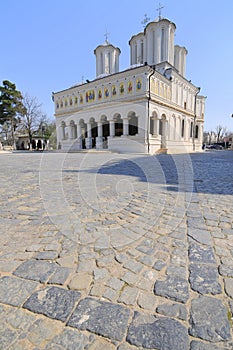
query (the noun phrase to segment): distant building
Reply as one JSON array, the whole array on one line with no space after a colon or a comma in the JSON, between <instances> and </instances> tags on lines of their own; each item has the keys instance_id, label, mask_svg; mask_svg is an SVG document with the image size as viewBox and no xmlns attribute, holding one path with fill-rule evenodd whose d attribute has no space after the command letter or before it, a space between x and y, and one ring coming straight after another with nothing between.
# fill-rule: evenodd
<instances>
[{"instance_id":1,"label":"distant building","mask_svg":"<svg viewBox=\"0 0 233 350\"><path fill-rule=\"evenodd\" d=\"M96 58L96 79L79 84L53 94L57 131L58 147L66 151L96 148L124 152L158 153L163 152L172 153L201 151L203 142L203 129L205 106L205 97L199 95L200 89L185 78L186 61L187 49L174 44L176 25L169 20L160 18L147 24L143 32L133 36L129 41L130 49L130 68L119 72L119 58L121 51L106 40L104 44L98 46L94 51Z\"/></svg>"}]
</instances>

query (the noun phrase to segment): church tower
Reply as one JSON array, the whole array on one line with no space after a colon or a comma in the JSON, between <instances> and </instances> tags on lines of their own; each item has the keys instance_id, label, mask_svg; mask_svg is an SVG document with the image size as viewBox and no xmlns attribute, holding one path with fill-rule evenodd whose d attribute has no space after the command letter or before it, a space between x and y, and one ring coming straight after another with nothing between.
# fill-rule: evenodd
<instances>
[{"instance_id":1,"label":"church tower","mask_svg":"<svg viewBox=\"0 0 233 350\"><path fill-rule=\"evenodd\" d=\"M119 71L119 57L121 52L119 48L114 46L108 42L107 38L106 36L106 40L104 44L98 46L94 51L94 53L96 57L96 77L99 77L112 74L120 72Z\"/></svg>"},{"instance_id":2,"label":"church tower","mask_svg":"<svg viewBox=\"0 0 233 350\"><path fill-rule=\"evenodd\" d=\"M176 27L174 23L166 19L160 19L157 21L153 21L147 24L144 30L144 33L140 33L137 35L133 36L129 42L131 54L131 65L137 64L141 64L146 62L150 65L155 65L167 61L169 64L174 65L174 36Z\"/></svg>"},{"instance_id":3,"label":"church tower","mask_svg":"<svg viewBox=\"0 0 233 350\"><path fill-rule=\"evenodd\" d=\"M184 47L180 47L179 45L175 45L174 60L174 65L177 70L178 70L179 74L185 77L186 71L186 57L188 53L187 49Z\"/></svg>"}]
</instances>

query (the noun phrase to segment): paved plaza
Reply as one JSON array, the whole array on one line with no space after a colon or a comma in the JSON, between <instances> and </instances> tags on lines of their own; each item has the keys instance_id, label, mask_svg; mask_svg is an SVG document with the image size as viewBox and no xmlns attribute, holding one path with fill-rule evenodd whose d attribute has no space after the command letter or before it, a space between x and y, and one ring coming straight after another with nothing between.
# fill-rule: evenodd
<instances>
[{"instance_id":1,"label":"paved plaza","mask_svg":"<svg viewBox=\"0 0 233 350\"><path fill-rule=\"evenodd\" d=\"M105 152L68 153L24 152L0 154L1 174L0 193L1 197L0 228L1 235L0 266L0 349L19 350L126 350L145 349L168 350L232 350L233 276L233 151L215 151L189 155L162 155L156 156L120 154Z\"/></svg>"}]
</instances>

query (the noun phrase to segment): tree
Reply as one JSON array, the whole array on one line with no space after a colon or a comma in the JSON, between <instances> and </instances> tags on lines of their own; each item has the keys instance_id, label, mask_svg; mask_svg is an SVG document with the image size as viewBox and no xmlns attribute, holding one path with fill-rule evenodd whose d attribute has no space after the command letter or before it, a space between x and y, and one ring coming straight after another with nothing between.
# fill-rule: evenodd
<instances>
[{"instance_id":1,"label":"tree","mask_svg":"<svg viewBox=\"0 0 233 350\"><path fill-rule=\"evenodd\" d=\"M25 112L25 108L22 101L23 97L20 91L16 90L16 85L7 80L3 80L3 86L0 86L0 124L5 126L3 127L8 130L6 134L8 139L9 132L11 135L11 144L14 145L15 143L14 133L17 126L20 121L20 116Z\"/></svg>"},{"instance_id":2,"label":"tree","mask_svg":"<svg viewBox=\"0 0 233 350\"><path fill-rule=\"evenodd\" d=\"M29 138L30 144L32 143L32 139L33 135L39 131L41 123L47 121L46 117L42 112L41 108L41 104L38 102L36 97L32 97L27 94L26 93L23 97L24 112L21 117L21 126L23 130L27 133Z\"/></svg>"},{"instance_id":3,"label":"tree","mask_svg":"<svg viewBox=\"0 0 233 350\"><path fill-rule=\"evenodd\" d=\"M216 128L217 138L217 143L221 141L223 136L227 133L227 127L223 127L222 125L218 125Z\"/></svg>"}]
</instances>

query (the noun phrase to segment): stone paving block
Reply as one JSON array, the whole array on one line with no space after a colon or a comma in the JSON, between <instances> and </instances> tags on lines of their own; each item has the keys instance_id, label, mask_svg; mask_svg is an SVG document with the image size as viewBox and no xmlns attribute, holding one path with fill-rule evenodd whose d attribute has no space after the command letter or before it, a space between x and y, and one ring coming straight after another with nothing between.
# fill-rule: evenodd
<instances>
[{"instance_id":1,"label":"stone paving block","mask_svg":"<svg viewBox=\"0 0 233 350\"><path fill-rule=\"evenodd\" d=\"M59 266L55 272L50 278L48 282L50 284L52 284L63 285L66 281L68 277L72 270L70 268L62 267Z\"/></svg>"},{"instance_id":2,"label":"stone paving block","mask_svg":"<svg viewBox=\"0 0 233 350\"><path fill-rule=\"evenodd\" d=\"M124 282L119 279L115 277L112 277L110 280L105 283L106 285L106 286L110 287L115 290L119 290L123 287L124 283Z\"/></svg>"},{"instance_id":3,"label":"stone paving block","mask_svg":"<svg viewBox=\"0 0 233 350\"><path fill-rule=\"evenodd\" d=\"M111 289L113 288L106 287L106 288L103 294L103 297L107 299L112 302L115 302L118 296L118 292L116 292L116 290Z\"/></svg>"},{"instance_id":4,"label":"stone paving block","mask_svg":"<svg viewBox=\"0 0 233 350\"><path fill-rule=\"evenodd\" d=\"M0 278L0 302L3 303L15 306L21 306L23 303L34 291L37 288L38 284L37 282L24 280L7 276Z\"/></svg>"},{"instance_id":5,"label":"stone paving block","mask_svg":"<svg viewBox=\"0 0 233 350\"><path fill-rule=\"evenodd\" d=\"M155 296L145 292L140 292L138 298L137 302L138 304L141 308L153 311L155 308L156 301L156 297Z\"/></svg>"},{"instance_id":6,"label":"stone paving block","mask_svg":"<svg viewBox=\"0 0 233 350\"><path fill-rule=\"evenodd\" d=\"M11 344L17 339L18 335L16 331L14 331L7 326L6 324L2 324L0 328L0 349L7 349L10 345Z\"/></svg>"},{"instance_id":7,"label":"stone paving block","mask_svg":"<svg viewBox=\"0 0 233 350\"><path fill-rule=\"evenodd\" d=\"M138 293L138 289L134 287L129 286L125 286L120 294L119 299L118 297L118 302L121 302L127 305L134 305L136 302Z\"/></svg>"},{"instance_id":8,"label":"stone paving block","mask_svg":"<svg viewBox=\"0 0 233 350\"><path fill-rule=\"evenodd\" d=\"M190 272L189 280L191 285L191 287L193 290L198 292L202 294L220 294L222 290L221 291L221 286L218 281L218 272L216 266L211 266L204 264L191 264L189 268Z\"/></svg>"},{"instance_id":9,"label":"stone paving block","mask_svg":"<svg viewBox=\"0 0 233 350\"><path fill-rule=\"evenodd\" d=\"M219 268L219 273L223 276L232 277L233 279L233 264L231 265L229 265L221 264Z\"/></svg>"},{"instance_id":10,"label":"stone paving block","mask_svg":"<svg viewBox=\"0 0 233 350\"><path fill-rule=\"evenodd\" d=\"M211 297L201 296L198 298L192 300L191 305L190 318L190 322L191 326L189 331L192 336L206 340L212 342L219 342L228 340L231 338L229 321L227 315L227 311L221 300Z\"/></svg>"},{"instance_id":11,"label":"stone paving block","mask_svg":"<svg viewBox=\"0 0 233 350\"><path fill-rule=\"evenodd\" d=\"M173 265L169 265L167 268L167 275L174 276L176 276L186 279L187 274L186 267L182 266Z\"/></svg>"},{"instance_id":12,"label":"stone paving block","mask_svg":"<svg viewBox=\"0 0 233 350\"><path fill-rule=\"evenodd\" d=\"M233 279L231 278L224 278L224 282L225 290L228 296L232 298L233 300Z\"/></svg>"},{"instance_id":13,"label":"stone paving block","mask_svg":"<svg viewBox=\"0 0 233 350\"><path fill-rule=\"evenodd\" d=\"M71 312L75 304L79 299L81 295L79 292L64 289L57 287L48 287L35 293L24 303L23 307L33 312L47 316L51 318L59 320L65 322L67 318Z\"/></svg>"},{"instance_id":14,"label":"stone paving block","mask_svg":"<svg viewBox=\"0 0 233 350\"><path fill-rule=\"evenodd\" d=\"M48 350L55 349L53 350L60 349L78 350L83 350L88 343L89 345L89 340L87 336L77 331L70 329L64 329L60 334L55 337L49 342L45 348L45 350Z\"/></svg>"},{"instance_id":15,"label":"stone paving block","mask_svg":"<svg viewBox=\"0 0 233 350\"><path fill-rule=\"evenodd\" d=\"M88 350L115 350L116 348L115 346L108 341L101 339L103 340L99 340L99 339L94 342L94 343L89 346L91 347L88 347Z\"/></svg>"},{"instance_id":16,"label":"stone paving block","mask_svg":"<svg viewBox=\"0 0 233 350\"><path fill-rule=\"evenodd\" d=\"M121 279L125 282L129 284L136 284L136 283L138 280L138 276L135 274L129 271L127 272L123 275Z\"/></svg>"},{"instance_id":17,"label":"stone paving block","mask_svg":"<svg viewBox=\"0 0 233 350\"><path fill-rule=\"evenodd\" d=\"M161 271L166 265L166 263L162 260L157 260L154 264L153 269L158 270L156 271Z\"/></svg>"},{"instance_id":18,"label":"stone paving block","mask_svg":"<svg viewBox=\"0 0 233 350\"><path fill-rule=\"evenodd\" d=\"M94 333L108 338L113 339L120 341L122 340L126 333L130 313L129 309L119 305L97 300L90 298L85 298L80 302L71 316L68 322L68 326L74 327L83 330L87 330Z\"/></svg>"},{"instance_id":19,"label":"stone paving block","mask_svg":"<svg viewBox=\"0 0 233 350\"><path fill-rule=\"evenodd\" d=\"M187 320L187 311L184 305L178 304L168 304L164 303L166 304L159 305L156 310L159 313L165 316L179 318L177 319L183 320Z\"/></svg>"},{"instance_id":20,"label":"stone paving block","mask_svg":"<svg viewBox=\"0 0 233 350\"><path fill-rule=\"evenodd\" d=\"M155 295L157 295L172 299L173 300L178 301L184 303L186 303L189 298L189 293L187 280L179 277L177 276L168 276L166 280L164 281L157 281L155 282L154 291Z\"/></svg>"},{"instance_id":21,"label":"stone paving block","mask_svg":"<svg viewBox=\"0 0 233 350\"><path fill-rule=\"evenodd\" d=\"M189 246L189 258L190 262L202 263L211 264L216 264L216 260L214 254L213 248L211 247L203 246L194 242L191 242Z\"/></svg>"},{"instance_id":22,"label":"stone paving block","mask_svg":"<svg viewBox=\"0 0 233 350\"><path fill-rule=\"evenodd\" d=\"M150 349L165 350L186 350L189 348L189 344L188 331L182 324L175 320L170 318L164 317L156 317L148 315L143 315L135 312L133 320L129 327L127 336L127 340L129 343L138 347L142 347Z\"/></svg>"},{"instance_id":23,"label":"stone paving block","mask_svg":"<svg viewBox=\"0 0 233 350\"><path fill-rule=\"evenodd\" d=\"M33 260L29 260L24 262L15 270L13 274L19 277L28 279L40 282L46 282L51 275L57 270L58 265L54 263L52 263L45 261Z\"/></svg>"},{"instance_id":24,"label":"stone paving block","mask_svg":"<svg viewBox=\"0 0 233 350\"><path fill-rule=\"evenodd\" d=\"M44 318L38 318L31 326L28 331L27 335L27 339L34 345L33 350L43 348L45 344L46 344L58 334L62 331L63 325L59 322L55 322L47 318L43 317Z\"/></svg>"},{"instance_id":25,"label":"stone paving block","mask_svg":"<svg viewBox=\"0 0 233 350\"><path fill-rule=\"evenodd\" d=\"M194 240L200 243L205 245L210 246L212 245L212 238L210 232L206 230L202 229L188 228L188 236L192 237Z\"/></svg>"},{"instance_id":26,"label":"stone paving block","mask_svg":"<svg viewBox=\"0 0 233 350\"><path fill-rule=\"evenodd\" d=\"M190 345L190 350L224 350L224 348L216 346L213 344L209 344L198 341L192 341Z\"/></svg>"},{"instance_id":27,"label":"stone paving block","mask_svg":"<svg viewBox=\"0 0 233 350\"><path fill-rule=\"evenodd\" d=\"M123 266L125 268L135 273L136 274L140 273L142 270L144 266L140 263L132 260L128 260Z\"/></svg>"},{"instance_id":28,"label":"stone paving block","mask_svg":"<svg viewBox=\"0 0 233 350\"><path fill-rule=\"evenodd\" d=\"M71 279L68 285L69 288L73 290L82 290L89 289L90 286L92 281L92 277L90 274L86 273L77 273L79 274L75 274Z\"/></svg>"},{"instance_id":29,"label":"stone paving block","mask_svg":"<svg viewBox=\"0 0 233 350\"><path fill-rule=\"evenodd\" d=\"M56 260L54 259L58 258L58 252L56 251L44 251L36 253L33 257L38 260Z\"/></svg>"},{"instance_id":30,"label":"stone paving block","mask_svg":"<svg viewBox=\"0 0 233 350\"><path fill-rule=\"evenodd\" d=\"M102 280L106 278L109 274L107 269L103 268L97 268L95 269L94 270L94 277L95 281Z\"/></svg>"},{"instance_id":31,"label":"stone paving block","mask_svg":"<svg viewBox=\"0 0 233 350\"><path fill-rule=\"evenodd\" d=\"M9 313L6 318L8 324L11 325L12 328L23 331L25 332L30 326L32 324L36 321L36 315L29 313L25 310L16 308Z\"/></svg>"}]
</instances>

